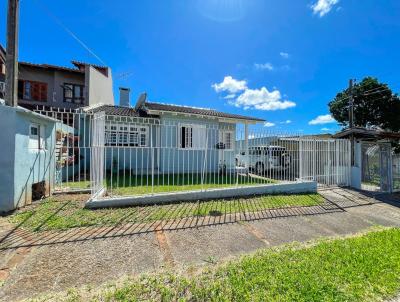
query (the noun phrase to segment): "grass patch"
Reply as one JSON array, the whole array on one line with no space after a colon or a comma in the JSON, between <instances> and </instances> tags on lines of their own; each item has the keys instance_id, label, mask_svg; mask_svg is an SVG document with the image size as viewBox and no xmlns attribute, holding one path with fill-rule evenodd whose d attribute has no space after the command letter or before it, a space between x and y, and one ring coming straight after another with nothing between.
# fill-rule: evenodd
<instances>
[{"instance_id":1,"label":"grass patch","mask_svg":"<svg viewBox=\"0 0 400 302\"><path fill-rule=\"evenodd\" d=\"M110 192L114 195L140 195L152 193L174 192L215 188L231 187L238 185L247 185L268 184L277 183L277 181L269 178L257 178L239 175L230 174L222 175L218 175L218 173L208 173L203 178L201 174L164 174L154 175L153 179L151 175L132 175L130 171L121 171L112 175L106 174L105 185ZM80 188L90 188L90 181L81 180L83 181L67 182L62 185L73 189Z\"/></svg>"},{"instance_id":2,"label":"grass patch","mask_svg":"<svg viewBox=\"0 0 400 302\"><path fill-rule=\"evenodd\" d=\"M256 212L268 209L281 208L293 206L312 206L321 204L325 201L322 196L316 193L308 194L284 195L268 195L249 198L245 198L225 200L216 200L196 202L188 202L176 204L121 208L92 210L83 208L82 202L78 201L69 201L59 202L54 198L50 198L43 201L35 207L27 208L10 216L10 221L16 224L21 224L21 227L34 231L51 230L63 230L76 227L91 226L110 226L122 223L139 223L190 217L213 215L221 215L240 212Z\"/></svg>"},{"instance_id":3,"label":"grass patch","mask_svg":"<svg viewBox=\"0 0 400 302\"><path fill-rule=\"evenodd\" d=\"M265 250L224 264L220 264L194 275L188 275L173 273L161 273L128 279L123 282L106 286L94 291L79 290L56 297L55 300L82 301L379 301L394 296L400 289L400 229L384 229L345 239L327 240L310 245L291 245L281 248Z\"/></svg>"}]
</instances>

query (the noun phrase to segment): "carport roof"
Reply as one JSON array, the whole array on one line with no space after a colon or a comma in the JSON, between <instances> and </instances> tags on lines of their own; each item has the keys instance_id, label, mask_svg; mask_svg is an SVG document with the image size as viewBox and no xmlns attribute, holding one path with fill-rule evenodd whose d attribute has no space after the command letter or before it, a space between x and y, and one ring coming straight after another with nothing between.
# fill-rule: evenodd
<instances>
[{"instance_id":1,"label":"carport roof","mask_svg":"<svg viewBox=\"0 0 400 302\"><path fill-rule=\"evenodd\" d=\"M400 138L400 133L398 132L393 132L381 130L362 128L364 127L355 127L351 128L348 128L341 131L332 136L335 138L349 138L353 134L355 138L373 140L386 139L390 139L399 140Z\"/></svg>"}]
</instances>

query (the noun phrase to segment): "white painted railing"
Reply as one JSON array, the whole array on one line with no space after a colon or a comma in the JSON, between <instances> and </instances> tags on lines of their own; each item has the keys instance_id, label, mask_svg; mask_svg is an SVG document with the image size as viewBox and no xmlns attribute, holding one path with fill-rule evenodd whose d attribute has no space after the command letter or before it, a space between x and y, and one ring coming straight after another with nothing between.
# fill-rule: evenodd
<instances>
[{"instance_id":1,"label":"white painted railing","mask_svg":"<svg viewBox=\"0 0 400 302\"><path fill-rule=\"evenodd\" d=\"M350 146L348 140L319 139L294 133L274 132L257 129L242 128L240 124L222 123L212 120L171 117L162 119L137 117L109 116L102 114L89 114L81 110L40 110L36 111L61 120L57 128L58 149L57 170L59 190L91 189L92 194L96 194L105 188L108 196L135 195L197 190L202 191L223 188L236 188L268 184L274 186L283 184L307 181L316 181L321 185L329 186L340 185L347 186L350 182Z\"/></svg>"}]
</instances>

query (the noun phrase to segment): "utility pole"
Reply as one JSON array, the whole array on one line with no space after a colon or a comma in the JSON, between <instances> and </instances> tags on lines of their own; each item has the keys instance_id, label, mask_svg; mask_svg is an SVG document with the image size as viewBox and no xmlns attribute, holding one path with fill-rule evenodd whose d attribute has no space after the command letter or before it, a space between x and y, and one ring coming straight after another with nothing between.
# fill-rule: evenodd
<instances>
[{"instance_id":1,"label":"utility pole","mask_svg":"<svg viewBox=\"0 0 400 302\"><path fill-rule=\"evenodd\" d=\"M354 83L353 79L350 79L349 82L349 129L352 129L354 126L354 106L353 87ZM354 166L355 162L355 146L354 133L351 133L351 165Z\"/></svg>"},{"instance_id":2,"label":"utility pole","mask_svg":"<svg viewBox=\"0 0 400 302\"><path fill-rule=\"evenodd\" d=\"M9 0L8 3L7 28L6 70L6 91L5 95L6 105L16 107L18 100L17 90L18 80L18 39L19 17L19 0Z\"/></svg>"},{"instance_id":3,"label":"utility pole","mask_svg":"<svg viewBox=\"0 0 400 302\"><path fill-rule=\"evenodd\" d=\"M350 79L349 82L349 91L350 95L349 100L349 127L350 129L354 127L354 106L353 89L353 79Z\"/></svg>"}]
</instances>

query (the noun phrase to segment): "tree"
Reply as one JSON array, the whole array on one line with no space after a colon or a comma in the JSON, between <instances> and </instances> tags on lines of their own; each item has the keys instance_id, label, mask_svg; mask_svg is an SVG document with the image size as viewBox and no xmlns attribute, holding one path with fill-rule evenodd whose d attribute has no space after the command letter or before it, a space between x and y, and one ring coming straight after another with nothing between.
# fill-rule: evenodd
<instances>
[{"instance_id":1,"label":"tree","mask_svg":"<svg viewBox=\"0 0 400 302\"><path fill-rule=\"evenodd\" d=\"M359 83L355 84L353 88L354 106L354 125L362 127L376 126L389 131L400 131L400 99L397 94L393 93L387 84L380 83L376 78L366 77ZM341 92L339 92L333 100L329 104L329 108L332 115L342 126L348 127L349 111L349 100L350 94L349 87Z\"/></svg>"}]
</instances>

